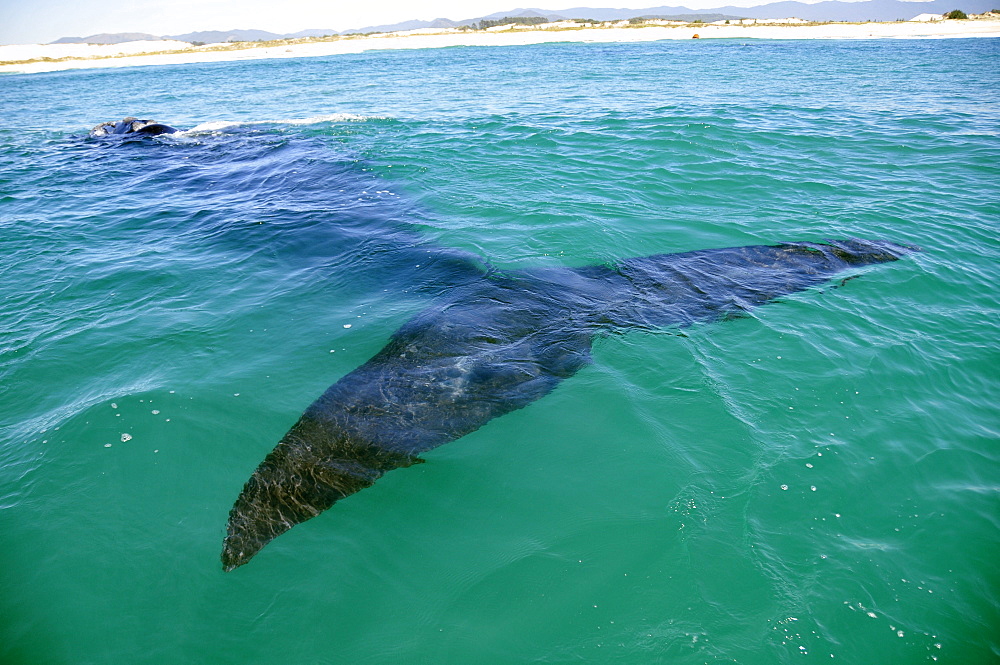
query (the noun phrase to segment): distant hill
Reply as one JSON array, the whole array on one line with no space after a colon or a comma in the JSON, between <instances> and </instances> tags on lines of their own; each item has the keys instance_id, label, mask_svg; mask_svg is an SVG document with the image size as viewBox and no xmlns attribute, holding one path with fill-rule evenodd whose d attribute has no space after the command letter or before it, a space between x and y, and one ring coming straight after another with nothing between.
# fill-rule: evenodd
<instances>
[{"instance_id":1,"label":"distant hill","mask_svg":"<svg viewBox=\"0 0 1000 665\"><path fill-rule=\"evenodd\" d=\"M440 18L432 21L415 20L411 20L393 24L370 26L362 28L346 30L339 34L353 34L375 32L391 32L420 29L425 28L448 28L459 27L463 25L470 25L478 21L478 19L471 19L463 21L453 21L449 19Z\"/></svg>"},{"instance_id":2,"label":"distant hill","mask_svg":"<svg viewBox=\"0 0 1000 665\"><path fill-rule=\"evenodd\" d=\"M884 21L907 20L921 13L942 14L958 8L968 13L985 13L998 4L997 0L936 0L921 2L909 2L898 0L869 0L865 2L844 2L833 0L828 0L823 2L808 4L792 1L777 2L748 8L726 6L711 10L724 13L738 13L750 18L774 18L795 17L813 21Z\"/></svg>"},{"instance_id":3,"label":"distant hill","mask_svg":"<svg viewBox=\"0 0 1000 665\"><path fill-rule=\"evenodd\" d=\"M250 29L246 30L238 29L226 31L201 31L164 37L168 39L189 42L215 43L226 42L255 41L280 39L286 36L262 30Z\"/></svg>"},{"instance_id":4,"label":"distant hill","mask_svg":"<svg viewBox=\"0 0 1000 665\"><path fill-rule=\"evenodd\" d=\"M778 18L795 17L816 21L864 21L868 20L889 21L911 18L922 13L942 14L957 8L969 13L983 13L1000 4L1000 0L934 0L910 2L899 0L870 0L859 2L848 2L837 0L829 0L813 4L793 1L776 2L749 7L724 6L695 10L682 6L659 6L640 9L589 8L581 7L559 10L557 17L547 10L520 8L483 17L488 19L523 15L544 16L550 20L558 20L566 18L586 18L598 20L621 20L637 17L666 17L719 14L752 18Z\"/></svg>"},{"instance_id":5,"label":"distant hill","mask_svg":"<svg viewBox=\"0 0 1000 665\"><path fill-rule=\"evenodd\" d=\"M386 32L433 27L437 28L454 27L507 17L543 17L550 21L573 19L590 19L603 21L622 20L641 17L691 21L699 19L705 22L738 18L779 18L796 17L813 21L883 21L906 20L922 13L942 14L957 8L969 13L983 13L1000 4L1000 0L930 0L913 2L901 0L869 0L858 2L828 0L813 4L790 0L747 7L725 6L696 10L681 6L660 6L636 9L595 8L577 7L554 12L549 10L533 8L517 8L476 18L457 21L438 19L434 21L410 21L388 25L371 26L344 31L344 33L373 32Z\"/></svg>"},{"instance_id":6,"label":"distant hill","mask_svg":"<svg viewBox=\"0 0 1000 665\"><path fill-rule=\"evenodd\" d=\"M476 19L471 19L470 22L477 22L481 20L496 20L508 17L540 17L545 18L551 22L560 21L575 18L597 18L573 13L575 10L562 11L555 13L549 10L529 9L520 9L520 8L487 15ZM641 10L624 10L631 12L637 12Z\"/></svg>"},{"instance_id":7,"label":"distant hill","mask_svg":"<svg viewBox=\"0 0 1000 665\"><path fill-rule=\"evenodd\" d=\"M51 43L56 44L116 44L134 41L159 41L165 38L144 33L102 33L86 37L64 37Z\"/></svg>"},{"instance_id":8,"label":"distant hill","mask_svg":"<svg viewBox=\"0 0 1000 665\"><path fill-rule=\"evenodd\" d=\"M543 10L525 9L508 10L472 19L457 21L439 18L433 21L412 20L395 24L372 26L357 29L345 30L342 34L350 34L376 32L392 32L425 28L451 28L477 24L483 21L500 20L506 18L543 18L550 22L555 22L573 19L610 20L621 20L617 17L608 18L597 15L581 15L585 10L572 10L555 13ZM623 18L642 18L690 21L700 20L706 22L731 19L751 18L744 14L689 13L670 15L651 14L649 10L606 10L611 12L625 12ZM605 10L587 10L589 12L600 12Z\"/></svg>"},{"instance_id":9,"label":"distant hill","mask_svg":"<svg viewBox=\"0 0 1000 665\"><path fill-rule=\"evenodd\" d=\"M690 23L697 21L705 23L710 23L715 21L734 20L739 20L745 18L754 18L743 14L737 14L700 13L696 14L651 15L645 14L639 18L679 21L684 21Z\"/></svg>"},{"instance_id":10,"label":"distant hill","mask_svg":"<svg viewBox=\"0 0 1000 665\"><path fill-rule=\"evenodd\" d=\"M278 34L261 30L204 31L161 37L143 33L100 34L82 38L64 37L52 43L116 44L129 41L170 39L179 41L209 43L266 40L375 32L390 32L429 28L453 28L508 17L541 17L551 21L574 19L589 19L601 21L622 20L641 17L691 21L700 20L706 22L739 18L780 18L795 17L812 21L883 21L906 20L923 13L942 14L958 8L968 13L983 13L1000 4L1000 0L935 0L915 1L893 0L866 0L859 2L847 2L840 0L827 0L812 4L788 0L750 7L722 6L708 9L696 10L681 6L662 6L639 9L589 8L579 7L554 12L542 9L518 8L481 17L459 20L441 18L431 21L411 20L393 24L370 26L342 31L315 29L286 34Z\"/></svg>"},{"instance_id":11,"label":"distant hill","mask_svg":"<svg viewBox=\"0 0 1000 665\"><path fill-rule=\"evenodd\" d=\"M298 38L321 37L335 35L339 34L338 31L331 29L310 29L284 35L287 38Z\"/></svg>"}]
</instances>

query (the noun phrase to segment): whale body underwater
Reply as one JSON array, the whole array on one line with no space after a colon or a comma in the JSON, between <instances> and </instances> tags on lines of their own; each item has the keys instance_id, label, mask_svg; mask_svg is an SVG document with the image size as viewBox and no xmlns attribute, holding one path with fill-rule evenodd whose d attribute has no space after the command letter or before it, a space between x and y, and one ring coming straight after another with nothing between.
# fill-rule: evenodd
<instances>
[{"instance_id":1,"label":"whale body underwater","mask_svg":"<svg viewBox=\"0 0 1000 665\"><path fill-rule=\"evenodd\" d=\"M473 257L456 259L456 251L440 247L440 258L466 263L443 294L399 328L370 360L342 377L312 403L253 472L230 511L221 558L226 572L245 564L275 537L330 508L338 501L372 485L386 472L424 462L418 455L477 430L491 420L535 402L591 362L590 351L595 338L635 330L651 330L738 318L757 306L827 282L850 270L897 260L918 248L879 240L848 239L734 247L627 258L611 265L503 271L488 268ZM89 136L101 139L153 136L177 130L153 121L129 118L96 126Z\"/></svg>"},{"instance_id":2,"label":"whale body underwater","mask_svg":"<svg viewBox=\"0 0 1000 665\"><path fill-rule=\"evenodd\" d=\"M374 357L333 384L305 412L251 475L230 513L222 556L225 571L245 564L268 542L300 522L313 518L343 498L368 487L388 471L424 461L417 455L477 430L487 422L541 398L589 363L594 337L634 329L651 329L733 318L773 299L823 283L852 268L897 260L913 248L891 243L856 240L805 242L725 248L626 259L614 265L486 274L457 288L401 326Z\"/></svg>"}]
</instances>

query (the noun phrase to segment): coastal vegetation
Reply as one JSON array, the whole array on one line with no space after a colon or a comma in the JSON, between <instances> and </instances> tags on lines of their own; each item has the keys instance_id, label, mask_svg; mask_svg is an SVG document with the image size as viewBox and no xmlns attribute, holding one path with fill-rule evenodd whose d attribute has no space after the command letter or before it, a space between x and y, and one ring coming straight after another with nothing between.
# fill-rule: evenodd
<instances>
[{"instance_id":1,"label":"coastal vegetation","mask_svg":"<svg viewBox=\"0 0 1000 665\"><path fill-rule=\"evenodd\" d=\"M692 15L671 18L655 16L638 17L624 20L602 21L591 19L569 19L553 22L542 16L505 17L498 19L483 19L477 23L453 28L423 29L419 31L373 32L272 39L253 41L237 41L205 44L197 41L180 47L177 42L165 44L163 49L130 53L116 52L65 55L61 57L37 56L21 59L0 60L0 67L26 65L37 63L57 63L71 61L95 61L133 57L183 55L202 53L284 48L285 52L292 52L292 47L297 45L413 36L418 40L422 35L455 33L473 31L492 31L496 29L519 31L543 29L547 32L568 32L585 30L662 28L668 26L709 28L731 24L727 17L719 15L708 15L697 18ZM801 21L797 19L744 19L731 22L742 27L794 24L798 26L825 25L832 22ZM957 9L941 16L948 19L1000 20L1000 9L970 16ZM837 22L846 25L861 25L869 22Z\"/></svg>"},{"instance_id":2,"label":"coastal vegetation","mask_svg":"<svg viewBox=\"0 0 1000 665\"><path fill-rule=\"evenodd\" d=\"M491 27L497 27L507 25L521 25L532 26L550 22L549 20L540 16L516 16L514 17L504 17L499 19L491 20L483 19L477 24L473 24L474 29L485 30Z\"/></svg>"}]
</instances>

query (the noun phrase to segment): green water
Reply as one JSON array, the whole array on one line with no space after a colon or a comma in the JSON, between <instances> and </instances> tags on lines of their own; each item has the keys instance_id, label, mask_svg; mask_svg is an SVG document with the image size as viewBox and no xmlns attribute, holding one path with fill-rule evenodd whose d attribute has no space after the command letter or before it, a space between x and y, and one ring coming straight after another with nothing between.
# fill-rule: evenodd
<instances>
[{"instance_id":1,"label":"green water","mask_svg":"<svg viewBox=\"0 0 1000 665\"><path fill-rule=\"evenodd\" d=\"M998 582L997 220L1000 216L1000 40L608 44L390 52L312 59L73 72L0 78L0 515L0 660L4 663L787 663L992 663L1000 660ZM609 263L624 257L716 247L855 236L916 244L923 252L754 310L748 319L603 338L594 348L594 363L541 399L425 456L428 463L397 471L273 541L248 565L226 575L218 562L226 516L247 477L312 399L382 348L390 334L439 294L381 232L391 226L411 239L470 251L500 269ZM111 147L83 139L90 125L132 114L199 131Z\"/></svg>"}]
</instances>

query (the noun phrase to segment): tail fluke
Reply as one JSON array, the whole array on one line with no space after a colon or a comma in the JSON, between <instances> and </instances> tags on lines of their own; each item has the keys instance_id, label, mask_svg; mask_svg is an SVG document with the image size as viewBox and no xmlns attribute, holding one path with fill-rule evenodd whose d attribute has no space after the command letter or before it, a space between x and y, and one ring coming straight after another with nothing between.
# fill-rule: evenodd
<instances>
[{"instance_id":1,"label":"tail fluke","mask_svg":"<svg viewBox=\"0 0 1000 665\"><path fill-rule=\"evenodd\" d=\"M341 499L370 486L387 471L424 461L418 457L377 448L367 444L353 441L347 436L303 417L251 475L230 513L222 555L223 568L228 572L246 563L271 540L298 524L318 515ZM338 441L334 447L327 440L308 441L307 436L331 436ZM328 452L324 455L315 454L321 449Z\"/></svg>"}]
</instances>

